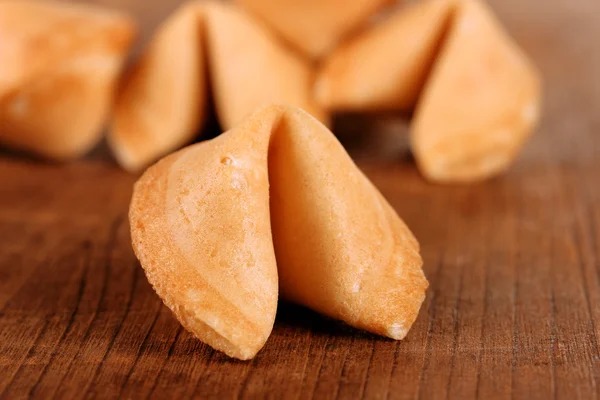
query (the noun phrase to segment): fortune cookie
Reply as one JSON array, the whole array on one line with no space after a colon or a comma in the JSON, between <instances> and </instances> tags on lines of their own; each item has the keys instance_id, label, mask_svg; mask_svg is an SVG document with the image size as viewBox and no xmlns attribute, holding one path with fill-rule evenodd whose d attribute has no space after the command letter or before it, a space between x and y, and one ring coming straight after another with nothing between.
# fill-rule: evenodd
<instances>
[{"instance_id":1,"label":"fortune cookie","mask_svg":"<svg viewBox=\"0 0 600 400\"><path fill-rule=\"evenodd\" d=\"M246 8L258 17L266 22L270 27L307 56L313 58L318 58L330 52L347 34L360 27L374 14L385 6L391 3L395 0L236 0L237 3Z\"/></svg>"},{"instance_id":2,"label":"fortune cookie","mask_svg":"<svg viewBox=\"0 0 600 400\"><path fill-rule=\"evenodd\" d=\"M440 182L473 181L496 175L506 169L515 157L537 122L540 99L540 83L537 71L527 58L506 34L484 2L477 0L425 0L401 10L370 30L339 47L324 63L316 83L316 98L325 107L334 110L410 110L416 106L411 129L412 149L422 173L431 180Z\"/></svg>"},{"instance_id":3,"label":"fortune cookie","mask_svg":"<svg viewBox=\"0 0 600 400\"><path fill-rule=\"evenodd\" d=\"M308 63L281 44L270 32L240 9L230 4L208 1L198 1L185 4L164 23L137 64L133 68L118 97L109 141L119 163L128 170L137 170L166 154L192 141L202 124L209 97L207 88L211 87L218 119L225 130L230 129L246 117L256 108L275 102L287 103L301 107L323 119L325 115L312 102L313 73Z\"/></svg>"},{"instance_id":4,"label":"fortune cookie","mask_svg":"<svg viewBox=\"0 0 600 400\"><path fill-rule=\"evenodd\" d=\"M135 29L132 21L121 14L94 7L47 1L13 0L1 0L0 5L0 143L15 149L29 151L45 157L62 160L82 155L95 145L99 140L112 103L119 72L134 36Z\"/></svg>"},{"instance_id":5,"label":"fortune cookie","mask_svg":"<svg viewBox=\"0 0 600 400\"><path fill-rule=\"evenodd\" d=\"M134 249L152 286L185 327L209 345L233 357L244 359L252 358L264 344L272 328L277 305L278 287L282 297L359 328L395 339L402 339L415 321L428 285L421 268L418 242L383 197L354 164L341 145L326 127L301 109L281 106L270 106L258 110L240 125L212 140L190 146L168 156L147 170L135 186L129 215Z\"/></svg>"}]
</instances>

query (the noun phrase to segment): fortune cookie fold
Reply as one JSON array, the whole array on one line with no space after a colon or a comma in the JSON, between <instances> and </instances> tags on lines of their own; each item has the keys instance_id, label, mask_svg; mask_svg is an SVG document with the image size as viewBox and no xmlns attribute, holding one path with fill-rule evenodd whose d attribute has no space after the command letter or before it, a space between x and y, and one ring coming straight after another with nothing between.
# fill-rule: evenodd
<instances>
[{"instance_id":1,"label":"fortune cookie fold","mask_svg":"<svg viewBox=\"0 0 600 400\"><path fill-rule=\"evenodd\" d=\"M252 138L263 122L267 127L271 121L259 121L244 125L214 139L187 147L166 157L147 170L135 185L129 213L133 248L153 288L184 326L202 341L232 357L243 359L252 358L262 348L272 329L277 306L278 292L276 263L271 236L267 153L268 141L262 137Z\"/></svg>"},{"instance_id":2,"label":"fortune cookie fold","mask_svg":"<svg viewBox=\"0 0 600 400\"><path fill-rule=\"evenodd\" d=\"M473 181L495 175L507 168L537 123L540 98L540 82L536 69L508 36L485 4L478 0L425 0L398 11L388 19L357 38L342 45L326 60L318 76L316 86L316 98L324 107L334 110L409 110L416 107L411 130L412 149L423 174L433 181Z\"/></svg>"},{"instance_id":3,"label":"fortune cookie fold","mask_svg":"<svg viewBox=\"0 0 600 400\"><path fill-rule=\"evenodd\" d=\"M133 247L151 284L186 328L211 346L237 358L252 358L262 346L272 328L277 303L277 272L279 276L279 289L283 297L360 328L396 339L403 339L416 318L428 285L421 268L419 245L409 230L377 190L354 164L341 145L326 127L302 110L283 106L270 106L257 111L240 125L213 140L190 146L165 158L149 169L136 184L130 210Z\"/></svg>"},{"instance_id":4,"label":"fortune cookie fold","mask_svg":"<svg viewBox=\"0 0 600 400\"><path fill-rule=\"evenodd\" d=\"M325 115L312 102L312 70L307 63L280 43L270 32L240 9L225 3L206 1L196 1L185 4L168 19L159 30L144 54L131 72L117 100L109 141L120 164L130 170L137 170L167 153L191 141L202 124L208 96L207 87L211 87L218 119L225 130L230 129L258 107L275 102L287 103L301 107L325 119Z\"/></svg>"},{"instance_id":5,"label":"fortune cookie fold","mask_svg":"<svg viewBox=\"0 0 600 400\"><path fill-rule=\"evenodd\" d=\"M386 5L390 4L395 0L236 0L237 3L244 7L263 20L291 44L311 58L317 58L326 54L330 51L350 32L360 27L374 14Z\"/></svg>"},{"instance_id":6,"label":"fortune cookie fold","mask_svg":"<svg viewBox=\"0 0 600 400\"><path fill-rule=\"evenodd\" d=\"M167 153L188 144L192 140L205 117L207 90L205 78L205 67L204 30L200 27L196 4L189 3L176 10L159 28L154 37L140 58L126 74L116 100L112 122L107 138L109 144L121 166L128 170L137 170Z\"/></svg>"},{"instance_id":7,"label":"fortune cookie fold","mask_svg":"<svg viewBox=\"0 0 600 400\"><path fill-rule=\"evenodd\" d=\"M135 33L133 22L121 14L93 7L45 1L17 0L1 0L0 5L0 142L13 148L32 152L48 158L67 159L82 155L97 143L112 103L119 72Z\"/></svg>"},{"instance_id":8,"label":"fortune cookie fold","mask_svg":"<svg viewBox=\"0 0 600 400\"><path fill-rule=\"evenodd\" d=\"M522 52L510 39L484 4L474 0L461 0L457 9L444 46L439 55L418 105L412 125L412 147L421 170L429 179L443 181L470 181L497 174L507 169L538 122L541 97L540 80L537 71Z\"/></svg>"},{"instance_id":9,"label":"fortune cookie fold","mask_svg":"<svg viewBox=\"0 0 600 400\"><path fill-rule=\"evenodd\" d=\"M316 120L300 110L286 109L272 133L269 155L269 174L271 189L271 221L282 297L359 328L395 339L403 339L416 318L428 285L422 270L418 243L408 228L378 191L357 167L331 132Z\"/></svg>"},{"instance_id":10,"label":"fortune cookie fold","mask_svg":"<svg viewBox=\"0 0 600 400\"><path fill-rule=\"evenodd\" d=\"M414 5L405 7L393 13L369 30L344 43L325 59L315 86L317 100L329 108L336 110L365 111L405 111L413 108L425 83L431 66L438 51L451 11L451 2L444 0L424 0Z\"/></svg>"}]
</instances>

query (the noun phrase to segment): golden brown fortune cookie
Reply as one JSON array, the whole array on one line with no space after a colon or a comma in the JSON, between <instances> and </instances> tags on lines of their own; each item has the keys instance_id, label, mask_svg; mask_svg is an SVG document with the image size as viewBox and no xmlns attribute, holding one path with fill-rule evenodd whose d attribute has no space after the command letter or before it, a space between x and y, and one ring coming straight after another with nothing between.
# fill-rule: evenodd
<instances>
[{"instance_id":1,"label":"golden brown fortune cookie","mask_svg":"<svg viewBox=\"0 0 600 400\"><path fill-rule=\"evenodd\" d=\"M1 0L0 5L0 142L6 146L35 153L45 157L62 160L77 157L91 149L100 139L104 122L108 116L120 70L134 36L135 28L130 19L118 13L94 7L46 1L14 0Z\"/></svg>"},{"instance_id":2,"label":"golden brown fortune cookie","mask_svg":"<svg viewBox=\"0 0 600 400\"><path fill-rule=\"evenodd\" d=\"M224 129L230 129L250 114L255 108L274 102L289 103L303 108L325 120L325 114L315 106L312 100L313 73L307 61L300 58L279 42L270 32L240 9L225 3L206 1L186 3L164 23L139 61L134 67L118 98L109 141L119 163L128 170L137 170L166 154L188 143L195 137L203 122L208 100L207 87L211 87L218 119ZM211 85L206 82L207 75Z\"/></svg>"},{"instance_id":3,"label":"golden brown fortune cookie","mask_svg":"<svg viewBox=\"0 0 600 400\"><path fill-rule=\"evenodd\" d=\"M511 163L537 123L540 104L540 80L536 69L503 29L485 4L477 0L426 0L399 11L381 24L337 49L325 63L316 84L316 97L324 107L336 110L409 110L416 106L411 131L412 148L422 173L431 180L440 182L475 181L495 175L505 170Z\"/></svg>"},{"instance_id":4,"label":"golden brown fortune cookie","mask_svg":"<svg viewBox=\"0 0 600 400\"><path fill-rule=\"evenodd\" d=\"M233 357L244 359L252 358L264 344L273 326L278 294L277 279L282 297L348 323L353 326L396 339L402 339L415 321L428 285L421 268L418 242L383 197L354 164L338 141L326 127L301 109L282 106L268 106L257 111L240 125L215 139L190 146L168 156L147 170L136 184L130 210L130 219L133 247L154 289L186 328L207 344Z\"/></svg>"},{"instance_id":5,"label":"golden brown fortune cookie","mask_svg":"<svg viewBox=\"0 0 600 400\"><path fill-rule=\"evenodd\" d=\"M303 53L312 58L318 58L328 53L349 33L359 28L374 14L385 6L394 2L396 0L236 0L237 3L249 10L259 18L263 19L270 27Z\"/></svg>"}]
</instances>

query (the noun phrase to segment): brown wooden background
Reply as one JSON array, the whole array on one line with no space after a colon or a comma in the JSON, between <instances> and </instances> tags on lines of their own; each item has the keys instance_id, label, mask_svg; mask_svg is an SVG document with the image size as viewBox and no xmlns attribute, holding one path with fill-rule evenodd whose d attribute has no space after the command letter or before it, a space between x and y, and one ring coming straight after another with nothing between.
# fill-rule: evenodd
<instances>
[{"instance_id":1,"label":"brown wooden background","mask_svg":"<svg viewBox=\"0 0 600 400\"><path fill-rule=\"evenodd\" d=\"M0 391L6 399L34 396L41 399L82 397L171 398L188 397L355 398L596 398L600 393L600 6L599 0L496 0L491 3L501 19L542 69L546 85L544 118L538 133L508 174L484 183L468 186L436 186L425 183L402 148L401 125L394 117L385 121L356 118L339 122L337 131L360 165L411 227L421 243L430 290L420 316L406 340L398 342L372 336L325 319L303 308L282 304L272 336L257 357L249 362L237 362L211 350L182 329L151 289L130 249L126 212L134 177L118 169L102 149L86 160L68 165L50 165L5 152L0 157ZM128 9L138 16L146 34L177 3L168 1L108 0L96 2Z\"/></svg>"}]
</instances>

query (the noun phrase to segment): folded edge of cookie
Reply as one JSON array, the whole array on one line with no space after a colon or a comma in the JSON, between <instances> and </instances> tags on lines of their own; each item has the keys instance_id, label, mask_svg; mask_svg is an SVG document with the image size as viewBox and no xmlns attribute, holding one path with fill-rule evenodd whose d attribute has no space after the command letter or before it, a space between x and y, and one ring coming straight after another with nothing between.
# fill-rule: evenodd
<instances>
[{"instance_id":1,"label":"folded edge of cookie","mask_svg":"<svg viewBox=\"0 0 600 400\"><path fill-rule=\"evenodd\" d=\"M0 136L0 142L12 148L32 152L45 157L59 160L75 158L87 152L100 140L103 128L111 107L121 69L136 32L135 24L130 18L120 13L98 7L60 3L50 1L16 0L5 0L0 3L0 34L3 44L0 48Z\"/></svg>"},{"instance_id":2,"label":"folded edge of cookie","mask_svg":"<svg viewBox=\"0 0 600 400\"><path fill-rule=\"evenodd\" d=\"M271 220L282 298L305 306L355 327L398 340L404 338L418 315L428 284L423 272L418 242L405 224L380 193L356 165L336 138L325 126L301 110L295 109L284 109L282 118L272 135L269 153L269 175L271 187Z\"/></svg>"},{"instance_id":3,"label":"folded edge of cookie","mask_svg":"<svg viewBox=\"0 0 600 400\"><path fill-rule=\"evenodd\" d=\"M487 5L478 0L425 0L400 10L370 30L339 47L324 63L315 84L316 98L323 107L333 110L410 110L416 107L411 130L412 148L421 171L430 180L440 182L461 182L481 180L498 174L508 167L536 125L539 117L540 99L540 78L536 68L503 29Z\"/></svg>"},{"instance_id":4,"label":"folded edge of cookie","mask_svg":"<svg viewBox=\"0 0 600 400\"><path fill-rule=\"evenodd\" d=\"M392 13L368 30L343 43L324 59L323 64L318 73L315 85L315 98L328 109L344 111L407 111L413 108L425 83L439 48L452 13L453 2L445 0L425 0L403 7Z\"/></svg>"},{"instance_id":5,"label":"folded edge of cookie","mask_svg":"<svg viewBox=\"0 0 600 400\"><path fill-rule=\"evenodd\" d=\"M248 137L261 129L253 126L251 122L221 135L215 139L189 146L164 158L147 170L135 184L129 214L133 248L153 288L184 326L202 341L232 357L243 359L252 358L263 346L271 332L276 312L278 296L277 271L270 226L268 165L266 156L268 144L264 139ZM256 123L271 126L273 122L264 120Z\"/></svg>"},{"instance_id":6,"label":"folded edge of cookie","mask_svg":"<svg viewBox=\"0 0 600 400\"><path fill-rule=\"evenodd\" d=\"M119 163L128 170L138 170L166 154L192 141L201 127L209 96L207 88L211 88L218 119L225 130L232 128L256 108L274 102L288 103L304 108L325 121L327 115L312 102L313 71L308 62L298 57L257 21L233 5L208 0L188 2L165 21L147 49L130 73L117 100L109 141Z\"/></svg>"},{"instance_id":7,"label":"folded edge of cookie","mask_svg":"<svg viewBox=\"0 0 600 400\"><path fill-rule=\"evenodd\" d=\"M180 7L161 24L141 56L126 72L117 95L107 138L110 147L121 167L131 171L138 170L166 154L190 143L196 134L205 118L207 106L207 84L205 80L206 64L205 60L204 31L195 3L187 3Z\"/></svg>"},{"instance_id":8,"label":"folded edge of cookie","mask_svg":"<svg viewBox=\"0 0 600 400\"><path fill-rule=\"evenodd\" d=\"M209 345L233 357L245 359L253 357L263 345L272 329L277 303L277 276L282 297L348 323L353 326L396 339L404 338L416 318L428 285L422 270L418 243L410 231L377 190L355 165L338 141L326 127L301 109L283 106L270 106L258 110L240 125L212 140L190 146L168 156L147 170L136 184L130 210L130 219L133 247L152 286L185 327Z\"/></svg>"},{"instance_id":9,"label":"folded edge of cookie","mask_svg":"<svg viewBox=\"0 0 600 400\"><path fill-rule=\"evenodd\" d=\"M480 0L460 0L445 41L417 105L411 128L411 145L420 169L429 180L444 182L469 182L493 176L505 171L514 160L538 123L541 104L541 79L537 70L528 58L506 33L487 6Z\"/></svg>"}]
</instances>

